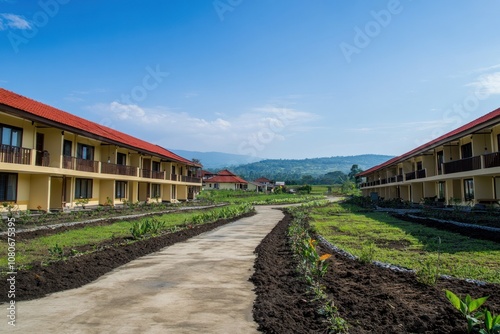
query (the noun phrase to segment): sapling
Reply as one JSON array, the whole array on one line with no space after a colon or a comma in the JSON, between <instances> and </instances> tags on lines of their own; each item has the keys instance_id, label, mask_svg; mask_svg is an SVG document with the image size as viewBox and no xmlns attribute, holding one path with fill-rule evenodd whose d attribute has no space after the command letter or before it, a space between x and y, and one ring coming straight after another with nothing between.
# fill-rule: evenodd
<instances>
[{"instance_id":1,"label":"sapling","mask_svg":"<svg viewBox=\"0 0 500 334\"><path fill-rule=\"evenodd\" d=\"M471 333L474 327L480 324L478 317L482 316L482 312L475 312L485 303L489 296L473 299L468 295L462 300L456 295L452 292L448 290L445 290L446 297L455 308L466 318L467 322L467 332Z\"/></svg>"}]
</instances>

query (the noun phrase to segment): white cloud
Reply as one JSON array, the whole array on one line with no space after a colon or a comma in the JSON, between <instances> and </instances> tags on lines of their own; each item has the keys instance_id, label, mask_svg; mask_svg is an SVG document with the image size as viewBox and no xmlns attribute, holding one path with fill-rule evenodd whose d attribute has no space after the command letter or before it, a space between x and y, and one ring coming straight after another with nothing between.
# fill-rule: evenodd
<instances>
[{"instance_id":1,"label":"white cloud","mask_svg":"<svg viewBox=\"0 0 500 334\"><path fill-rule=\"evenodd\" d=\"M467 85L476 88L480 92L484 94L492 95L496 95L500 94L500 72L496 72L492 73L486 74L480 76L473 82Z\"/></svg>"},{"instance_id":2,"label":"white cloud","mask_svg":"<svg viewBox=\"0 0 500 334\"><path fill-rule=\"evenodd\" d=\"M85 107L89 111L99 114L105 120L100 122L118 130L165 147L189 149L203 151L219 151L236 153L241 143L253 139L259 140L263 136L272 136L272 140L265 142L265 147L271 146L274 141L280 142L295 134L311 130L304 127L304 123L318 118L313 114L288 108L280 108L272 106L266 106L249 110L241 114L230 117L226 114L214 113L214 118L197 117L191 114L164 107L145 108L138 105L122 103L115 101L110 103L103 103Z\"/></svg>"},{"instance_id":3,"label":"white cloud","mask_svg":"<svg viewBox=\"0 0 500 334\"><path fill-rule=\"evenodd\" d=\"M0 13L0 30L6 30L7 28L23 30L27 30L31 29L31 24L25 19L21 16L15 14L7 13Z\"/></svg>"}]
</instances>

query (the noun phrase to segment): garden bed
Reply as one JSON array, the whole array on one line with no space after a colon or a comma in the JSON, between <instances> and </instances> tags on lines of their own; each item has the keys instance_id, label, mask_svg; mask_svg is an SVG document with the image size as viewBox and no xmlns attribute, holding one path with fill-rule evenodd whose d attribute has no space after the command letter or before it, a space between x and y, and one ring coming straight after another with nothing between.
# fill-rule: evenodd
<instances>
[{"instance_id":1,"label":"garden bed","mask_svg":"<svg viewBox=\"0 0 500 334\"><path fill-rule=\"evenodd\" d=\"M495 314L500 313L500 284L490 284L480 286L460 280L439 279L435 287L418 283L414 274L398 272L357 261L338 254L334 254L328 261L329 269L322 282L339 311L339 315L346 320L352 333L466 333L465 321L445 298L444 289L450 290L462 296L469 293L474 298L490 296L485 305ZM259 329L267 333L328 333L327 321L311 311L320 307L312 301L313 296L299 277L294 269L297 265L290 250L286 246L286 227L291 219L287 215L256 250L258 257L255 264L256 272L251 279L256 286L257 299L254 306L254 318L259 324Z\"/></svg>"},{"instance_id":2,"label":"garden bed","mask_svg":"<svg viewBox=\"0 0 500 334\"><path fill-rule=\"evenodd\" d=\"M195 225L177 232L165 234L155 237L132 242L131 238L115 238L96 245L78 247L70 252L76 252L78 256L69 256L72 254L62 254L69 257L63 261L58 261L47 264L35 263L30 269L18 271L16 277L16 301L27 300L39 298L51 293L79 287L91 282L110 271L139 257L158 251L163 248L188 239L254 213L250 213L233 219L223 219L213 223ZM8 291L8 283L5 276L0 276L0 291ZM0 302L7 302L8 293L1 293ZM91 253L80 254L91 250Z\"/></svg>"}]
</instances>

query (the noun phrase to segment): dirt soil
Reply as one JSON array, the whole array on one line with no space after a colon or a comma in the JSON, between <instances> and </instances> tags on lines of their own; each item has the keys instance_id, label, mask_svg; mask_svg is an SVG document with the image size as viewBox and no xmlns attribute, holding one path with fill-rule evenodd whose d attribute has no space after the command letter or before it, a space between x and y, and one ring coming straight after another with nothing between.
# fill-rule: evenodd
<instances>
[{"instance_id":1,"label":"dirt soil","mask_svg":"<svg viewBox=\"0 0 500 334\"><path fill-rule=\"evenodd\" d=\"M359 262L335 253L329 260L329 270L323 281L329 295L333 299L341 317L347 320L351 333L466 333L465 321L461 317L460 313L451 306L444 295L444 288L463 296L469 294L474 298L490 296L485 305L495 314L500 313L500 285L492 284L481 286L459 280L439 280L436 286L427 286L417 282L414 274L398 272ZM251 279L256 287L257 299L254 305L254 318L259 324L259 330L268 333L328 333L327 324L316 312L318 305L311 301L312 297L304 283L295 272L296 263L286 243L286 229L291 217L286 216L256 250L258 256L255 265L256 272ZM321 252L329 252L323 247Z\"/></svg>"}]
</instances>

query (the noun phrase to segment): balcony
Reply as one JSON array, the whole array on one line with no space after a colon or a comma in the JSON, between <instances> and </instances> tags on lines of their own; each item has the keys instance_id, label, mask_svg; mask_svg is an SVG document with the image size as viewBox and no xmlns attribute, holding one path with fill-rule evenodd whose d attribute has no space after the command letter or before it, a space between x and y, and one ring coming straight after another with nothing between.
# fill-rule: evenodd
<instances>
[{"instance_id":1,"label":"balcony","mask_svg":"<svg viewBox=\"0 0 500 334\"><path fill-rule=\"evenodd\" d=\"M151 178L152 171L149 169L140 169L140 177L145 178Z\"/></svg>"},{"instance_id":2,"label":"balcony","mask_svg":"<svg viewBox=\"0 0 500 334\"><path fill-rule=\"evenodd\" d=\"M31 149L7 145L0 145L0 162L6 163L10 163L27 165L31 165Z\"/></svg>"},{"instance_id":3,"label":"balcony","mask_svg":"<svg viewBox=\"0 0 500 334\"><path fill-rule=\"evenodd\" d=\"M484 161L484 168L500 167L500 152L494 152L496 153L492 153L483 155Z\"/></svg>"},{"instance_id":4,"label":"balcony","mask_svg":"<svg viewBox=\"0 0 500 334\"><path fill-rule=\"evenodd\" d=\"M165 172L157 171L152 171L151 176L155 179L159 179L164 180L165 178Z\"/></svg>"},{"instance_id":5,"label":"balcony","mask_svg":"<svg viewBox=\"0 0 500 334\"><path fill-rule=\"evenodd\" d=\"M170 180L173 181L177 181L178 180L178 176L175 174L171 174L170 176Z\"/></svg>"},{"instance_id":6,"label":"balcony","mask_svg":"<svg viewBox=\"0 0 500 334\"><path fill-rule=\"evenodd\" d=\"M199 183L201 183L201 179L199 178L188 176L182 176L181 178L182 182Z\"/></svg>"},{"instance_id":7,"label":"balcony","mask_svg":"<svg viewBox=\"0 0 500 334\"><path fill-rule=\"evenodd\" d=\"M101 162L101 173L110 174L122 175L131 176L137 176L137 167L124 165L114 164L105 162Z\"/></svg>"},{"instance_id":8,"label":"balcony","mask_svg":"<svg viewBox=\"0 0 500 334\"><path fill-rule=\"evenodd\" d=\"M481 156L475 156L473 157L467 158L455 161L449 162L443 164L444 172L444 174L449 174L453 173L469 171L474 170L481 169Z\"/></svg>"},{"instance_id":9,"label":"balcony","mask_svg":"<svg viewBox=\"0 0 500 334\"><path fill-rule=\"evenodd\" d=\"M416 172L414 171L412 172L406 173L405 176L405 180L407 181L411 180L416 179Z\"/></svg>"},{"instance_id":10,"label":"balcony","mask_svg":"<svg viewBox=\"0 0 500 334\"><path fill-rule=\"evenodd\" d=\"M80 171L97 173L99 170L98 165L99 167L99 162L97 161L78 158L67 156L63 156L63 168L67 169L71 169Z\"/></svg>"},{"instance_id":11,"label":"balcony","mask_svg":"<svg viewBox=\"0 0 500 334\"><path fill-rule=\"evenodd\" d=\"M422 170L417 170L416 173L416 177L417 179L426 178L426 169L420 169Z\"/></svg>"}]
</instances>

